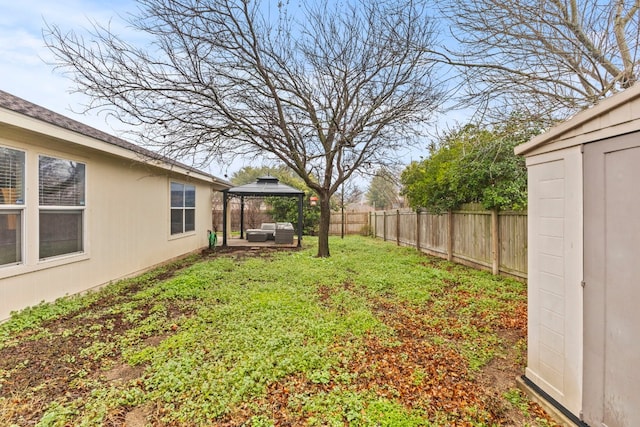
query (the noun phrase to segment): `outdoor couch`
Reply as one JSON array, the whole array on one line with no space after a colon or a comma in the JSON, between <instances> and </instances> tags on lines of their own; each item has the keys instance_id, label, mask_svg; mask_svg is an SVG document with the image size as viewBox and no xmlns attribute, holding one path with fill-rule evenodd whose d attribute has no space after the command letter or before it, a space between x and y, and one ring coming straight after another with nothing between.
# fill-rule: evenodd
<instances>
[{"instance_id":1,"label":"outdoor couch","mask_svg":"<svg viewBox=\"0 0 640 427\"><path fill-rule=\"evenodd\" d=\"M292 244L293 242L295 229L291 223L280 222L278 223L262 223L260 229L250 229L246 230L246 239L250 242L264 242L268 240L274 240L276 244Z\"/></svg>"},{"instance_id":2,"label":"outdoor couch","mask_svg":"<svg viewBox=\"0 0 640 427\"><path fill-rule=\"evenodd\" d=\"M262 223L260 229L250 229L246 230L246 235L247 241L252 242L263 242L269 240L275 240L276 223Z\"/></svg>"},{"instance_id":3,"label":"outdoor couch","mask_svg":"<svg viewBox=\"0 0 640 427\"><path fill-rule=\"evenodd\" d=\"M276 223L276 229L274 239L276 244L292 244L294 235L294 226L290 223Z\"/></svg>"}]
</instances>

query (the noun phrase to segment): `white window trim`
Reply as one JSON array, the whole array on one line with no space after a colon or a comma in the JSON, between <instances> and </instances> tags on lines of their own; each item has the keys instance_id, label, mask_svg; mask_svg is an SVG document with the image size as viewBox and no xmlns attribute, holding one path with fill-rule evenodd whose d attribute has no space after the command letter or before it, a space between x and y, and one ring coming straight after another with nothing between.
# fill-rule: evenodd
<instances>
[{"instance_id":1,"label":"white window trim","mask_svg":"<svg viewBox=\"0 0 640 427\"><path fill-rule=\"evenodd\" d=\"M21 209L22 233L21 263L11 263L0 266L0 280L7 278L16 277L35 272L85 261L91 259L91 244L89 223L91 194L89 193L91 174L90 165L88 159L75 156L69 153L36 151L26 147L7 144L0 144L4 147L21 151L25 153L23 204L17 205L0 205L0 209ZM41 156L59 158L85 164L85 205L73 207L60 207L78 210L83 209L83 252L74 252L44 259L39 259L39 214L40 210L39 201L39 160ZM43 209L55 210L57 206L43 206Z\"/></svg>"}]
</instances>

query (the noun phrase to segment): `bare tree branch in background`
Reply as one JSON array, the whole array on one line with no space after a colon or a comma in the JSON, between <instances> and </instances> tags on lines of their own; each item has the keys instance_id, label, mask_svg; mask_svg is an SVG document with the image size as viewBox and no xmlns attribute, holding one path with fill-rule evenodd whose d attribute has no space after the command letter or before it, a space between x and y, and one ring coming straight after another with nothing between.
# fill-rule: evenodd
<instances>
[{"instance_id":1,"label":"bare tree branch in background","mask_svg":"<svg viewBox=\"0 0 640 427\"><path fill-rule=\"evenodd\" d=\"M352 181L347 181L349 182L344 182L340 189L334 194L334 206L344 208L348 207L350 205L358 204L361 200L364 193L358 184Z\"/></svg>"},{"instance_id":2,"label":"bare tree branch in background","mask_svg":"<svg viewBox=\"0 0 640 427\"><path fill-rule=\"evenodd\" d=\"M548 119L562 119L634 84L638 78L639 67L638 54L640 36L639 19L640 0L440 0L441 11L451 22L451 33L456 43L443 55L444 61L459 67L468 86L465 100L476 106L485 106L491 103L500 117L512 111L526 112L529 117Z\"/></svg>"},{"instance_id":3,"label":"bare tree branch in background","mask_svg":"<svg viewBox=\"0 0 640 427\"><path fill-rule=\"evenodd\" d=\"M374 177L371 181L366 196L369 203L372 206L377 210L385 210L399 207L400 197L400 188L399 177L401 174L396 170L385 168L381 168L376 173Z\"/></svg>"},{"instance_id":4,"label":"bare tree branch in background","mask_svg":"<svg viewBox=\"0 0 640 427\"><path fill-rule=\"evenodd\" d=\"M328 256L329 198L354 172L372 170L372 165L394 164L394 151L407 145L439 106L441 94L436 87L432 49L434 30L422 0L357 0L334 3L302 0L289 8L287 2L278 2L278 9L270 10L269 2L239 0L138 0L139 12L128 20L131 26L150 37L151 43L143 48L114 34L109 27L95 23L87 38L49 24L43 37L56 58L56 65L69 73L78 91L89 95L92 101L88 109L106 109L124 123L135 126L137 139L173 157L195 156L206 159L268 154L293 170L319 195L321 210L318 256Z\"/></svg>"}]
</instances>

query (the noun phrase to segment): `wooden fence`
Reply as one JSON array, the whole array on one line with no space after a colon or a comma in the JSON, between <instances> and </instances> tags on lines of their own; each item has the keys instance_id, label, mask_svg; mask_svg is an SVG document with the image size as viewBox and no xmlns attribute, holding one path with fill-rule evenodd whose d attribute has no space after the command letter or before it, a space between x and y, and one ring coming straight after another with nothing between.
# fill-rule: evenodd
<instances>
[{"instance_id":1,"label":"wooden fence","mask_svg":"<svg viewBox=\"0 0 640 427\"><path fill-rule=\"evenodd\" d=\"M342 235L344 231L344 235L355 234L370 235L370 212L348 211L344 211L344 228L343 230L342 217L342 212L331 212L329 235Z\"/></svg>"},{"instance_id":2,"label":"wooden fence","mask_svg":"<svg viewBox=\"0 0 640 427\"><path fill-rule=\"evenodd\" d=\"M389 241L394 241L399 245L414 247L423 252L474 267L488 270L496 274L504 274L524 279L527 277L527 214L523 212L497 212L477 210L462 210L439 215L409 210L395 210L370 212L344 211L344 235L354 234L371 235ZM330 222L330 235L343 235L342 212L332 212ZM270 221L270 217L257 215L253 222L257 223ZM239 215L232 215L232 222L239 230L239 225L234 222L239 220Z\"/></svg>"},{"instance_id":3,"label":"wooden fence","mask_svg":"<svg viewBox=\"0 0 640 427\"><path fill-rule=\"evenodd\" d=\"M369 213L372 235L388 241L394 241L399 245L414 247L423 252L477 268L487 269L495 274L504 274L524 279L527 277L527 214L522 212L468 211L456 211L441 215L404 210L378 211Z\"/></svg>"}]
</instances>

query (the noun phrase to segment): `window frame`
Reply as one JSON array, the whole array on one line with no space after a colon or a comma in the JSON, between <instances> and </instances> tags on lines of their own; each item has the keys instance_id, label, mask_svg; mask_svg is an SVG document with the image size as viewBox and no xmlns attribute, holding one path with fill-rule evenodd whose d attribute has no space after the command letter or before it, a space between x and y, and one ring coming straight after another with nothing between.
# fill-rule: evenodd
<instances>
[{"instance_id":1,"label":"window frame","mask_svg":"<svg viewBox=\"0 0 640 427\"><path fill-rule=\"evenodd\" d=\"M196 185L194 184L171 180L169 181L169 206L170 210L169 221L169 230L170 236L174 237L183 235L194 234L196 231ZM178 212L180 215L180 229L174 228L178 225L177 216ZM179 185L182 189L179 195L177 188ZM188 192L191 188L193 192Z\"/></svg>"},{"instance_id":2,"label":"window frame","mask_svg":"<svg viewBox=\"0 0 640 427\"><path fill-rule=\"evenodd\" d=\"M43 154L39 154L37 161L38 172L37 177L38 193L37 197L38 209L38 252L37 259L42 262L68 257L74 257L87 254L86 202L87 196L87 164L69 157L62 157L57 155ZM82 165L81 186L81 191L77 192L78 183L74 181L72 194L77 203L65 202L64 196L58 196L62 203L56 204L46 200L51 198L51 194L43 192L42 182L42 162L43 158L47 158L67 162L71 162L76 165ZM43 241L43 227L42 215L53 214L66 214L79 214L79 237L75 236L70 241L75 240L78 242L76 246L78 250L43 255L43 245L48 242Z\"/></svg>"},{"instance_id":3,"label":"window frame","mask_svg":"<svg viewBox=\"0 0 640 427\"><path fill-rule=\"evenodd\" d=\"M16 259L11 261L0 264L0 268L3 268L25 264L25 218L26 206L25 202L26 194L26 183L27 151L4 145L0 145L0 149L12 151L21 154L21 166L19 182L17 178L9 176L8 180L14 179L16 184L20 186L19 194L15 195L15 200L10 203L4 203L5 191L2 192L2 202L0 202L0 215L7 215L6 219L7 223L13 222L13 228L15 231ZM1 181L7 178L0 173L0 187L3 185ZM17 215L12 222L8 215ZM6 218L1 218L0 221L4 222ZM14 187L1 187L11 189ZM13 172L9 170L9 175ZM7 227L8 232L11 227Z\"/></svg>"}]
</instances>

